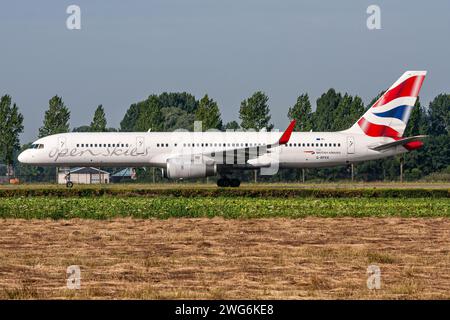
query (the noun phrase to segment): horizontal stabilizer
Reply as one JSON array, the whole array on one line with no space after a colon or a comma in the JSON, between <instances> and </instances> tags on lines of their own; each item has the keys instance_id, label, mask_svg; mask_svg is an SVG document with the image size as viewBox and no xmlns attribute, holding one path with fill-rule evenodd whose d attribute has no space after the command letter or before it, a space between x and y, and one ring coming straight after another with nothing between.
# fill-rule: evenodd
<instances>
[{"instance_id":1,"label":"horizontal stabilizer","mask_svg":"<svg viewBox=\"0 0 450 320\"><path fill-rule=\"evenodd\" d=\"M377 151L382 151L391 148L401 145L402 146L404 146L412 142L419 141L423 140L422 139L428 137L425 135L421 135L417 136L409 137L392 142L373 147L370 149Z\"/></svg>"}]
</instances>

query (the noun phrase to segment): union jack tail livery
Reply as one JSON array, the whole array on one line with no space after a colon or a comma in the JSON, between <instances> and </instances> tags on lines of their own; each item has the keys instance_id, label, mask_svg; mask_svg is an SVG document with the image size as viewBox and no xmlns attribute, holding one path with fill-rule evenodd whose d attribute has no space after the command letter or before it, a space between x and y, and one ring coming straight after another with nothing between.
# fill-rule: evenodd
<instances>
[{"instance_id":1,"label":"union jack tail livery","mask_svg":"<svg viewBox=\"0 0 450 320\"><path fill-rule=\"evenodd\" d=\"M371 106L368 110L347 132L363 134L372 137L388 137L397 140L401 138L405 130L412 109L416 101L427 71L407 71Z\"/></svg>"}]
</instances>

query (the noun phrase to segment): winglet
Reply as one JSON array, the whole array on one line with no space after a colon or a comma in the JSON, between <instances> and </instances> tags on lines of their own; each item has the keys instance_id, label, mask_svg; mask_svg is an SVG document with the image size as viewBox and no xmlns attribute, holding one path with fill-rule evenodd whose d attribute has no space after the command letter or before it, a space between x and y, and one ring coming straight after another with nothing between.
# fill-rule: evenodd
<instances>
[{"instance_id":1,"label":"winglet","mask_svg":"<svg viewBox=\"0 0 450 320\"><path fill-rule=\"evenodd\" d=\"M281 145L285 144L289 141L291 134L292 133L296 123L296 121L295 119L291 121L291 122L279 140L279 144Z\"/></svg>"}]
</instances>

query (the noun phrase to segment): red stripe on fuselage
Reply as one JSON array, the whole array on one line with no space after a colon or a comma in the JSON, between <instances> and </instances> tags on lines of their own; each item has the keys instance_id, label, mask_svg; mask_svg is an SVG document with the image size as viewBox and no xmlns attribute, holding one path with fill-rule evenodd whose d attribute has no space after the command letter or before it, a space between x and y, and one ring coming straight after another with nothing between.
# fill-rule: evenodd
<instances>
[{"instance_id":1,"label":"red stripe on fuselage","mask_svg":"<svg viewBox=\"0 0 450 320\"><path fill-rule=\"evenodd\" d=\"M425 77L425 76L421 75L419 76L414 76L407 79L395 87L386 92L372 107L377 107L386 104L395 99L402 97L417 97Z\"/></svg>"}]
</instances>

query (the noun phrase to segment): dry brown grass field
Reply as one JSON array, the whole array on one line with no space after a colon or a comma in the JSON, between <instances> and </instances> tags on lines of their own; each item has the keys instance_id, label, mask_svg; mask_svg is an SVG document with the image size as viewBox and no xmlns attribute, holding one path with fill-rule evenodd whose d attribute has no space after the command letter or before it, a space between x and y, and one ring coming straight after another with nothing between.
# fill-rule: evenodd
<instances>
[{"instance_id":1,"label":"dry brown grass field","mask_svg":"<svg viewBox=\"0 0 450 320\"><path fill-rule=\"evenodd\" d=\"M104 221L75 219L69 220L34 220L6 219L0 220L0 298L19 299L69 298L158 299L180 298L205 299L239 298L310 299L405 299L450 298L450 218L353 218L257 219L187 218L166 220L118 218ZM66 289L66 268L70 265L79 265L81 269L81 290ZM369 290L366 285L367 277L366 271L369 264L377 264L381 269L381 290Z\"/></svg>"}]
</instances>

